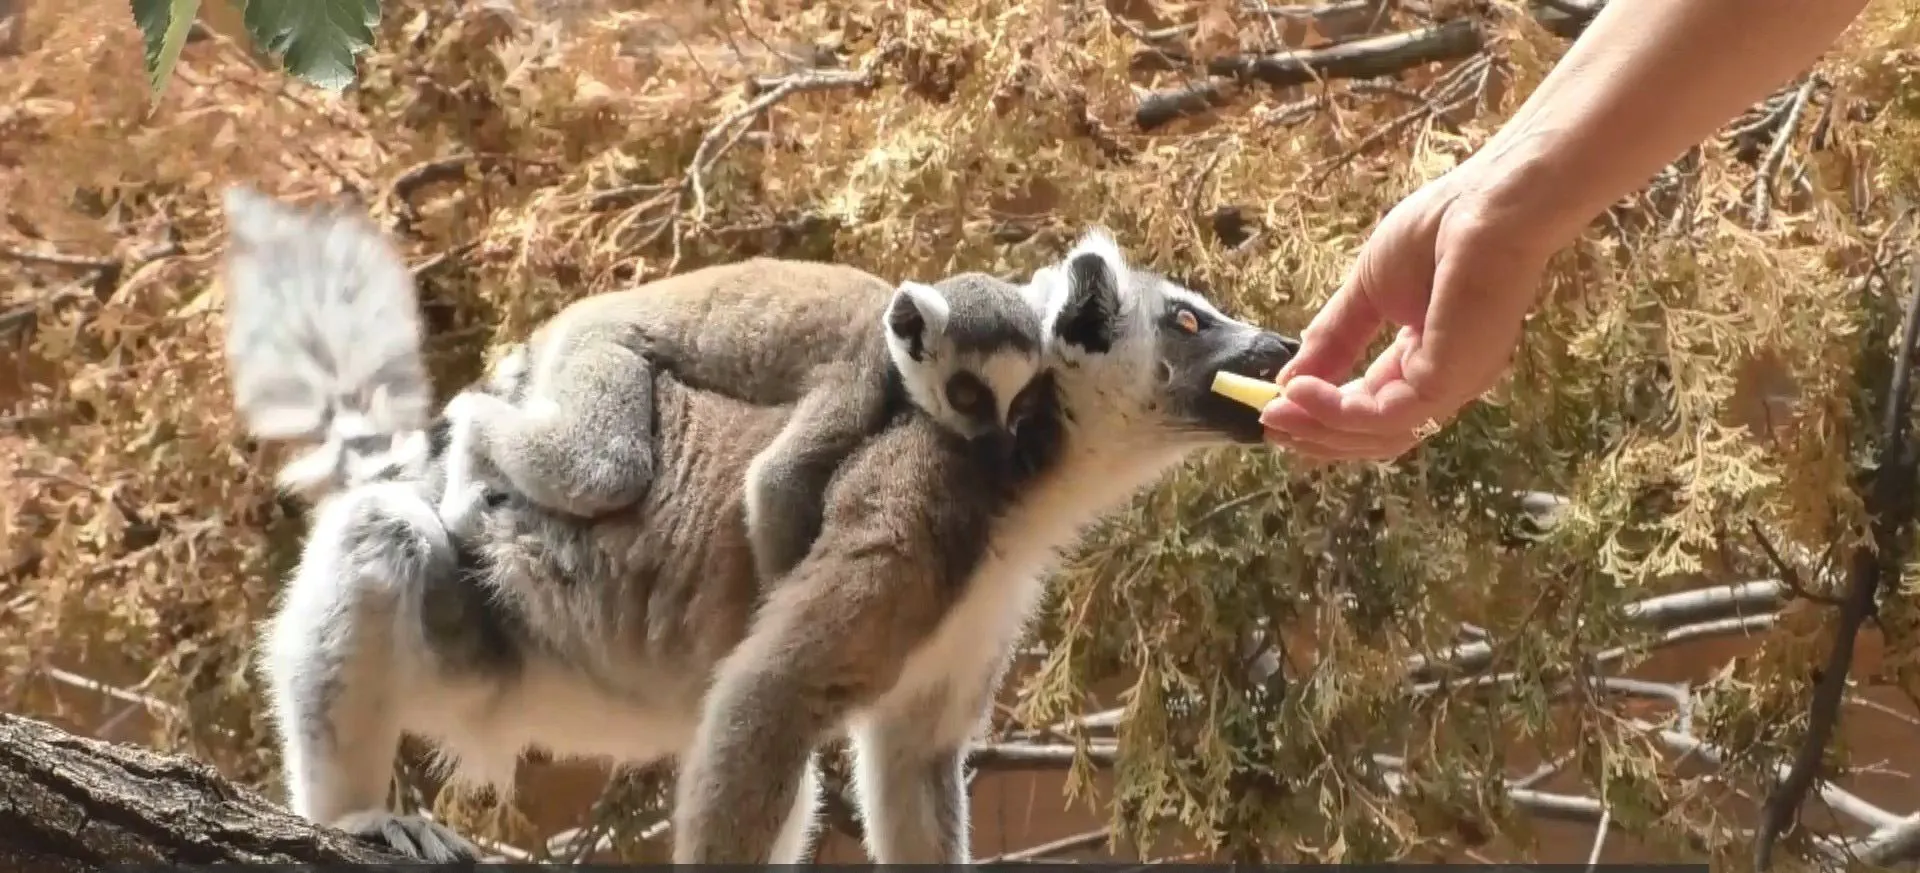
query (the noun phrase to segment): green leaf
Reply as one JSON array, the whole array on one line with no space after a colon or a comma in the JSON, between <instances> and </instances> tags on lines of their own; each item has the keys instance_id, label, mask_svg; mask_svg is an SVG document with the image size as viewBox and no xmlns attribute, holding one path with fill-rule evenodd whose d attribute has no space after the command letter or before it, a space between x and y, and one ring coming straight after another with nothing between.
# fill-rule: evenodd
<instances>
[{"instance_id":1,"label":"green leaf","mask_svg":"<svg viewBox=\"0 0 1920 873\"><path fill-rule=\"evenodd\" d=\"M316 86L335 92L343 90L355 80L356 56L372 46L373 30L380 18L378 0L246 0L244 22L255 43L267 52L279 56L286 71Z\"/></svg>"},{"instance_id":2,"label":"green leaf","mask_svg":"<svg viewBox=\"0 0 1920 873\"><path fill-rule=\"evenodd\" d=\"M145 62L149 83L151 100L157 101L164 92L198 11L200 0L131 0L132 11L143 35Z\"/></svg>"}]
</instances>

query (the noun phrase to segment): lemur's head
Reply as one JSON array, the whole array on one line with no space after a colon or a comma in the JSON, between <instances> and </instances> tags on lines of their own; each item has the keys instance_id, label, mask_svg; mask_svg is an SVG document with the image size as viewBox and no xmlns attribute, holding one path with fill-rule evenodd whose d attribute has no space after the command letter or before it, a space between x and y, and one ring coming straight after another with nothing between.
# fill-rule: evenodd
<instances>
[{"instance_id":1,"label":"lemur's head","mask_svg":"<svg viewBox=\"0 0 1920 873\"><path fill-rule=\"evenodd\" d=\"M1216 445L1261 443L1263 429L1254 410L1210 391L1215 373L1223 370L1251 378L1270 379L1298 352L1298 340L1230 318L1196 292L1156 274L1129 266L1111 236L1098 228L1084 235L1060 262L1037 271L1027 288L1031 299L1043 310L1043 329L1065 413L1080 427L1098 428L1085 439L1147 443L1178 451Z\"/></svg>"},{"instance_id":2,"label":"lemur's head","mask_svg":"<svg viewBox=\"0 0 1920 873\"><path fill-rule=\"evenodd\" d=\"M887 349L909 399L946 428L970 440L987 439L1009 444L1015 421L1015 400L1042 369L1041 315L1021 287L983 274L967 273L945 278L931 285L908 281L897 286L883 317Z\"/></svg>"}]
</instances>

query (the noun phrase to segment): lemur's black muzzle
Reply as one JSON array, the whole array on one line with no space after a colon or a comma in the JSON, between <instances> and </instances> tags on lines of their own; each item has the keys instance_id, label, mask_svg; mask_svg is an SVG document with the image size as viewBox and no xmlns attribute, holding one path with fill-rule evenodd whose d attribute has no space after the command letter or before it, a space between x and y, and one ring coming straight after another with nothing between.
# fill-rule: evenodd
<instances>
[{"instance_id":1,"label":"lemur's black muzzle","mask_svg":"<svg viewBox=\"0 0 1920 873\"><path fill-rule=\"evenodd\" d=\"M1264 429L1260 423L1258 412L1236 401L1211 392L1213 374L1222 371L1270 382L1299 351L1300 340L1267 330L1250 329L1239 341L1187 374L1185 390L1193 392L1193 412L1199 423L1238 443L1255 444L1263 441Z\"/></svg>"}]
</instances>

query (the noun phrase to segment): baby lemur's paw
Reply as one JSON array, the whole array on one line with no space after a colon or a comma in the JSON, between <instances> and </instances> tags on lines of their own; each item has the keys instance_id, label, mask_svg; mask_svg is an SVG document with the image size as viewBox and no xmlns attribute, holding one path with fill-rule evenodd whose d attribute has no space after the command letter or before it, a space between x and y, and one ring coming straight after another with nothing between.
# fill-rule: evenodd
<instances>
[{"instance_id":1,"label":"baby lemur's paw","mask_svg":"<svg viewBox=\"0 0 1920 873\"><path fill-rule=\"evenodd\" d=\"M470 537L476 534L484 510L502 501L495 499L495 493L483 482L474 481L459 487L449 487L440 500L437 510L442 524L451 536L458 538Z\"/></svg>"},{"instance_id":2,"label":"baby lemur's paw","mask_svg":"<svg viewBox=\"0 0 1920 873\"><path fill-rule=\"evenodd\" d=\"M479 861L481 854L476 846L449 828L418 815L402 815L383 810L352 813L337 824L339 829L374 845L430 863L473 863Z\"/></svg>"},{"instance_id":3,"label":"baby lemur's paw","mask_svg":"<svg viewBox=\"0 0 1920 873\"><path fill-rule=\"evenodd\" d=\"M529 351L526 343L514 343L490 368L486 379L489 390L502 397L513 397L522 382L528 367Z\"/></svg>"}]
</instances>

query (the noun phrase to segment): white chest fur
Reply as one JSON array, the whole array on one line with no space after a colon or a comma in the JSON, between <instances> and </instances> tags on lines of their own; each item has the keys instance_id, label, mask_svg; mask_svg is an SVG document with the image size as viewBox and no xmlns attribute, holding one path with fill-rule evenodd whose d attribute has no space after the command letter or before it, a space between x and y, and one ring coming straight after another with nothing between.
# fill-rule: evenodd
<instances>
[{"instance_id":1,"label":"white chest fur","mask_svg":"<svg viewBox=\"0 0 1920 873\"><path fill-rule=\"evenodd\" d=\"M989 546L959 600L932 635L909 658L896 686L873 707L881 711L898 707L937 707L939 716L920 720L935 730L928 742L950 746L968 741L982 726L987 704L1030 621L1063 551L1072 546L1085 528L1126 501L1135 491L1157 478L1178 456L1161 452L1142 454L1113 445L1068 453L1057 470L1034 484L994 525Z\"/></svg>"}]
</instances>

